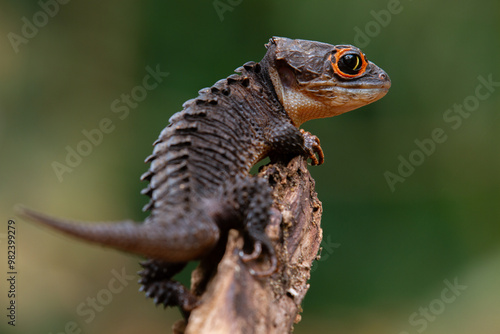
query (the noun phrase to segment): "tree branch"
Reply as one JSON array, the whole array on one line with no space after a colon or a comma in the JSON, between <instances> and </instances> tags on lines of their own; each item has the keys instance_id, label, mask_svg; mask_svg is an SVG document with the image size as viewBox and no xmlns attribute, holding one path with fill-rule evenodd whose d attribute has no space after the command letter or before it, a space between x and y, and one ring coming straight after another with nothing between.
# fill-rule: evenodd
<instances>
[{"instance_id":1,"label":"tree branch","mask_svg":"<svg viewBox=\"0 0 500 334\"><path fill-rule=\"evenodd\" d=\"M308 171L305 159L297 156L286 166L279 163L267 165L260 170L259 176L267 179L272 187L274 199L273 213L266 232L273 242L278 260L278 270L270 277L254 277L249 273L248 266L265 264L243 263L238 255L244 243L242 236L235 230L230 231L224 253L218 265L215 276L208 281L206 277L206 268L196 269L192 276L192 290L196 291L203 287L203 293L200 306L193 310L188 320L187 327L182 321L174 325L174 333L192 334L197 333L229 333L233 334L270 333L286 333L291 331L294 323L300 322L301 303L309 287L310 270L319 250L322 237L322 230L320 226L322 207L314 188L315 184Z\"/></svg>"}]
</instances>

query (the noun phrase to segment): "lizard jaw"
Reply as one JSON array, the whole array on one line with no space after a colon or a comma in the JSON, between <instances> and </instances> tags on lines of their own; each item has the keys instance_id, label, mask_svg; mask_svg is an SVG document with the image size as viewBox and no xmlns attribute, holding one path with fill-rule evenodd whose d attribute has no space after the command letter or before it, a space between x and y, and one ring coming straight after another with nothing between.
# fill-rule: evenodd
<instances>
[{"instance_id":1,"label":"lizard jaw","mask_svg":"<svg viewBox=\"0 0 500 334\"><path fill-rule=\"evenodd\" d=\"M347 88L336 86L331 86L328 90L319 92L295 90L287 90L283 92L283 98L282 103L287 113L292 120L293 124L298 127L307 121L314 119L333 117L358 108L376 101L380 99L387 94L389 88ZM318 95L322 96L318 100Z\"/></svg>"}]
</instances>

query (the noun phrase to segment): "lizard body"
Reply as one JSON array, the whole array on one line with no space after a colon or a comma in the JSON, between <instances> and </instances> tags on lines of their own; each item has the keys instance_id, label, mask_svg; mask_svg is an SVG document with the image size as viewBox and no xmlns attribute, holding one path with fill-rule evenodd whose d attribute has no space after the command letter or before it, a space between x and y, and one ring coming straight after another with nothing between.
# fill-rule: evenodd
<instances>
[{"instance_id":1,"label":"lizard body","mask_svg":"<svg viewBox=\"0 0 500 334\"><path fill-rule=\"evenodd\" d=\"M147 295L166 305L179 305L186 313L195 306L196 300L185 287L170 279L189 262L207 257L217 243L222 241L230 228L241 230L249 244L250 253L241 254L244 261L255 259L265 252L270 260L269 268L255 274L268 276L275 269L276 261L272 245L264 233L272 202L270 186L263 180L249 175L250 168L260 160L268 156L273 160L302 155L312 159L312 164L322 164L323 156L317 137L298 128L302 123L311 119L334 116L372 102L384 96L391 85L385 72L369 61L359 49L348 45L333 45L310 41L273 37L267 45L267 53L259 63L249 62L236 69L237 73L217 82L211 87L200 90L197 98L184 102L183 110L170 117L170 124L161 133L154 145L153 154L145 160L152 165L140 179L149 181L149 186L142 192L152 197L145 209L152 212L141 226L129 221L110 224L84 224L55 219L27 209L21 210L24 216L66 233L96 243L144 256L151 260L144 262L141 282Z\"/></svg>"}]
</instances>

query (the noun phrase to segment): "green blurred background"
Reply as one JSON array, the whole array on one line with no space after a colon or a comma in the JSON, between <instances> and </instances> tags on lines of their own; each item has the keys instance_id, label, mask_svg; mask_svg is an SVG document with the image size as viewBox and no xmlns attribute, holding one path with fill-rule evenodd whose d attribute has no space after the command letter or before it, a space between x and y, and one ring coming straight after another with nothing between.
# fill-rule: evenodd
<instances>
[{"instance_id":1,"label":"green blurred background","mask_svg":"<svg viewBox=\"0 0 500 334\"><path fill-rule=\"evenodd\" d=\"M13 208L18 203L58 216L91 221L131 219L141 221L145 216L140 209L148 200L138 192L145 186L138 178L149 167L142 162L152 151L151 144L185 100L195 97L199 90L232 73L233 69L250 60L260 61L265 52L264 45L272 35L323 41L334 44L358 44L370 59L389 73L393 86L384 100L336 118L306 123L305 128L320 137L327 163L311 169L324 210L322 223L325 239L322 260L315 264L310 290L303 304L302 318L294 333L500 333L500 86L480 87L479 76L500 83L499 47L500 3L496 0L413 1L405 0L343 1L215 1L197 1L69 1L43 24L43 9L37 1L0 1L0 188L2 285L0 333L63 333L75 323L83 333L167 333L180 314L174 309L155 308L132 280L89 320L76 309L107 288L114 270L132 275L139 269L137 258L71 240L38 228L16 217ZM6 227L9 217L17 222L18 270L17 327L6 325ZM65 161L67 145L74 148L85 138L81 131L95 129L103 118L109 118L115 126L79 165L58 180L51 164ZM122 120L111 109L111 103L142 83L146 66L157 67L170 75ZM402 182L396 183L392 192L384 173L398 173L399 157L418 157L415 141L430 138L435 128L442 128L447 138ZM473 110L455 130L443 118L449 109L466 101ZM23 18L41 25L37 33L19 44L12 43L12 33L22 36ZM466 286L452 302L442 302L446 281ZM477 90L490 96L480 101L474 98ZM364 38L356 37L359 30L369 34ZM430 307L427 320L421 311Z\"/></svg>"}]
</instances>

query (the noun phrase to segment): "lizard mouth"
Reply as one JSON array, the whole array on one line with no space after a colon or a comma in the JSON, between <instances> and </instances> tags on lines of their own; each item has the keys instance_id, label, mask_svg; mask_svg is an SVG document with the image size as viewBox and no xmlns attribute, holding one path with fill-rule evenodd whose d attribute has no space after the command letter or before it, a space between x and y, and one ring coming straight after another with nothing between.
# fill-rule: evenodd
<instances>
[{"instance_id":1,"label":"lizard mouth","mask_svg":"<svg viewBox=\"0 0 500 334\"><path fill-rule=\"evenodd\" d=\"M332 93L336 96L339 94L345 94L345 96L355 100L357 99L374 101L379 99L386 95L390 87L390 83L389 85L385 85L381 87L379 86L361 85L350 87L337 86L331 89ZM366 99L362 97L368 97Z\"/></svg>"},{"instance_id":2,"label":"lizard mouth","mask_svg":"<svg viewBox=\"0 0 500 334\"><path fill-rule=\"evenodd\" d=\"M347 103L350 101L361 101L372 102L381 98L386 95L391 85L390 82L381 84L379 83L376 84L366 83L338 83L334 85L328 84L312 87L307 87L309 92L319 98L322 97L323 99L332 101L337 100L338 102L343 101L343 103Z\"/></svg>"},{"instance_id":3,"label":"lizard mouth","mask_svg":"<svg viewBox=\"0 0 500 334\"><path fill-rule=\"evenodd\" d=\"M391 86L391 81L388 75L381 70L374 73L369 74L357 80L347 81L341 81L328 85L330 87L323 87L324 91L329 92L330 98L337 99L342 95L346 98L355 101L365 101L366 103L370 103L379 99L386 95Z\"/></svg>"},{"instance_id":4,"label":"lizard mouth","mask_svg":"<svg viewBox=\"0 0 500 334\"><path fill-rule=\"evenodd\" d=\"M350 86L352 85L343 86L349 89L363 89L376 90L387 91L390 89L391 85L391 81L389 80L387 81L375 83L363 83L357 84Z\"/></svg>"},{"instance_id":5,"label":"lizard mouth","mask_svg":"<svg viewBox=\"0 0 500 334\"><path fill-rule=\"evenodd\" d=\"M346 94L351 97L355 94L360 94L387 93L391 86L391 81L388 75L379 68L377 72L368 73L362 77L351 80L339 79L341 80L333 80L329 78L322 78L322 80L301 83L305 89L314 94L328 94L328 92L333 92L336 96L339 94Z\"/></svg>"},{"instance_id":6,"label":"lizard mouth","mask_svg":"<svg viewBox=\"0 0 500 334\"><path fill-rule=\"evenodd\" d=\"M379 69L378 73L373 73L363 77L357 80L349 81L341 81L336 83L336 86L343 87L347 89L366 89L383 90L388 91L391 86L391 81L389 77L386 73Z\"/></svg>"},{"instance_id":7,"label":"lizard mouth","mask_svg":"<svg viewBox=\"0 0 500 334\"><path fill-rule=\"evenodd\" d=\"M336 87L332 91L332 102L335 101L341 102L343 100L348 100L345 103L346 107L350 105L357 108L360 103L365 104L371 103L380 99L387 94L389 88L383 87L359 87L359 86L355 88L351 87ZM343 95L345 99L339 99L339 95Z\"/></svg>"},{"instance_id":8,"label":"lizard mouth","mask_svg":"<svg viewBox=\"0 0 500 334\"><path fill-rule=\"evenodd\" d=\"M357 85L345 85L347 86L341 85L335 86L334 89L340 89L346 91L356 92L371 91L388 92L389 88L390 89L391 85L389 82L388 84L378 85L363 84Z\"/></svg>"}]
</instances>

